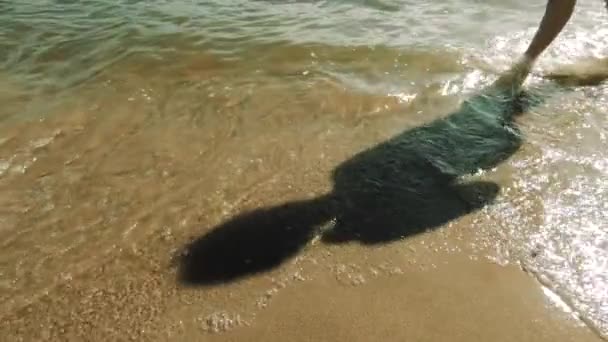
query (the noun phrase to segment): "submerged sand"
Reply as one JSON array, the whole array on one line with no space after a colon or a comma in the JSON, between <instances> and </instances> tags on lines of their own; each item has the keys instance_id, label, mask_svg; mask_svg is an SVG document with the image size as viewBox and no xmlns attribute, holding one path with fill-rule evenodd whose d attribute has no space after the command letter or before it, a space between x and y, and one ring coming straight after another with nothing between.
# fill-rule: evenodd
<instances>
[{"instance_id":1,"label":"submerged sand","mask_svg":"<svg viewBox=\"0 0 608 342\"><path fill-rule=\"evenodd\" d=\"M600 341L598 335L546 294L551 293L517 262L542 251L523 245L505 258L504 248L511 248L500 231L505 223L485 209L458 215L448 222L401 239L393 238L381 242L349 241L338 243L270 231L229 231L219 241L234 249L211 250L200 270L203 282L185 284L180 277L180 263L190 242L205 236L240 213L320 197L332 191L332 172L361 151L458 109L460 98L442 93L439 80L412 87L411 94L381 95L346 87L339 79L308 71L300 65L273 63L273 70L261 74L199 55L189 63L151 75L162 63L125 63L97 76L96 80L70 91L71 97L41 102L13 96L6 117L23 101L50 108L44 119L11 117L0 126L0 234L1 238L0 329L3 341L286 341ZM499 203L525 198L526 221L532 234L543 217L542 198L516 185L517 161L536 160L542 154L538 146L525 144L503 164L481 178L500 185ZM462 72L461 65L414 54L412 59L425 61L426 74ZM254 273L247 260L231 258L245 252L254 255L278 254L278 262L269 262ZM304 239L290 251L281 250L297 238ZM535 119L522 115L522 124Z\"/></svg>"}]
</instances>

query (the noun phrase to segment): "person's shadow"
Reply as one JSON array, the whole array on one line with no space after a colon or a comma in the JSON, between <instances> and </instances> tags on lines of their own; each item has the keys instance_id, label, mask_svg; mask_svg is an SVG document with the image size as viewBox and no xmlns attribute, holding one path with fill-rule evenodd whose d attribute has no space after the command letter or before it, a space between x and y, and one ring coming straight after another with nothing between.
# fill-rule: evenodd
<instances>
[{"instance_id":1,"label":"person's shadow","mask_svg":"<svg viewBox=\"0 0 608 342\"><path fill-rule=\"evenodd\" d=\"M209 285L238 280L243 277L272 269L296 254L318 234L325 243L341 243L354 240L364 244L387 243L439 227L450 221L479 209L492 202L499 192L499 185L489 182L461 182L460 177L484 169L492 168L511 156L522 145L522 137L513 117L541 103L544 96L527 93L512 97L485 92L464 102L456 112L423 126L402 132L391 139L358 154L336 167L332 176L334 187L330 193L311 200L297 201L244 213L232 218L186 246L179 258L179 280L186 285Z\"/></svg>"}]
</instances>

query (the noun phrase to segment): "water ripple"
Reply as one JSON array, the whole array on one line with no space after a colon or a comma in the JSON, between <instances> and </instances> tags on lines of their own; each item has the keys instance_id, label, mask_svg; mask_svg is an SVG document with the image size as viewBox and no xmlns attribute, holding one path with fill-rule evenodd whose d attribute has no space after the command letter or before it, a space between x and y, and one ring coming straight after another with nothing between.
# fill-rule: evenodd
<instances>
[{"instance_id":1,"label":"water ripple","mask_svg":"<svg viewBox=\"0 0 608 342\"><path fill-rule=\"evenodd\" d=\"M90 140L76 140L96 147L73 155L87 155L86 162L103 164L105 153L118 158L112 143L118 130L122 137L138 137L144 126L175 124L186 121L194 131L192 140L204 140L197 128L204 125L209 131L208 149L233 153L243 146L225 141L241 141L266 129L274 134L298 123L346 117L354 126L382 111L378 108L401 108L386 99L393 98L415 113L399 122L424 119L421 109L441 96L471 93L490 82L495 72L507 67L526 47L543 14L544 2L486 0L480 1L343 0L339 1L291 0L153 0L81 1L53 0L36 1L0 0L0 118L46 116L56 107L75 113L85 112L107 118L99 109L123 114L112 123L86 118L99 127ZM488 212L496 224L484 226L485 233L499 235L513 254L553 290L602 333L608 333L608 235L606 231L608 194L607 138L608 85L565 92L522 120L528 137L527 151L513 158L505 197ZM128 205L121 200L136 190L128 187L121 194L99 184L88 196L90 215L67 234L58 221L46 220L39 229L76 242L75 250L63 245L55 259L40 249L41 260L16 262L25 257L22 249L8 261L17 264L15 273L48 269L62 256L75 262L85 259L87 239L98 238L110 249L116 235L110 229ZM608 18L600 1L581 3L572 22L539 62L537 73L584 56L607 57ZM39 165L29 141L13 149L4 144L0 161L0 178L7 189L33 165ZM22 182L24 202L31 201L42 219L60 203L68 218L71 195L52 188L42 176L34 188ZM11 212L3 222L7 227L23 218L29 207L19 208L8 198ZM132 145L120 144L124 164L142 157L131 155ZM65 183L81 176L80 169L67 170ZM291 109L276 119L271 114L283 106ZM146 202L162 196L160 192L143 195ZM110 169L108 179L129 172ZM530 86L543 82L539 77L530 77ZM124 228L137 230L131 221L125 219ZM149 146L141 143L137 146L147 153ZM220 142L230 146L218 150ZM62 147L76 148L76 142ZM41 145L46 140L32 140Z\"/></svg>"}]
</instances>

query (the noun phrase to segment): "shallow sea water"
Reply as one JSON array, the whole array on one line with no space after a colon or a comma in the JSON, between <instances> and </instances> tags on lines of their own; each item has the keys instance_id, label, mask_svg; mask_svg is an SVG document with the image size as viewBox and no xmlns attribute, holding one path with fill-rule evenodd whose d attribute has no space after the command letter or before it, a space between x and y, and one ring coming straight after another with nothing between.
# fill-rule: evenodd
<instances>
[{"instance_id":1,"label":"shallow sea water","mask_svg":"<svg viewBox=\"0 0 608 342\"><path fill-rule=\"evenodd\" d=\"M428 1L382 0L298 1L230 0L217 1L30 1L0 1L0 164L0 311L13 313L120 251L134 249L151 235L158 234L170 241L197 234L189 228L197 218L213 226L242 210L288 201L300 195L319 196L332 188L332 172L362 150L445 115L486 86L524 50L543 14L544 1ZM502 189L495 202L477 212L469 230L468 244L479 250L477 256L492 258L500 263L518 263L537 278L549 294L601 335L608 336L608 182L607 135L608 84L591 87L558 88L540 77L541 73L588 56L608 57L608 17L601 1L580 3L575 16L562 35L543 56L527 85L532 94L548 87L552 96L518 120L525 139L522 148L501 164L469 177L498 183ZM446 222L447 229L459 222Z\"/></svg>"}]
</instances>

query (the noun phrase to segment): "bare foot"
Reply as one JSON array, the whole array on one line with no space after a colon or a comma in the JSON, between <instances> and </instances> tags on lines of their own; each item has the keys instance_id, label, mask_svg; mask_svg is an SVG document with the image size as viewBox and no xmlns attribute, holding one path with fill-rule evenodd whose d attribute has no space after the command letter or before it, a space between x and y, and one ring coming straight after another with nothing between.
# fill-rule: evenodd
<instances>
[{"instance_id":1,"label":"bare foot","mask_svg":"<svg viewBox=\"0 0 608 342\"><path fill-rule=\"evenodd\" d=\"M490 88L502 91L509 91L513 94L519 93L525 80L528 76L533 66L533 60L524 56L517 61L517 62L513 64L511 68L502 74L490 87Z\"/></svg>"}]
</instances>

